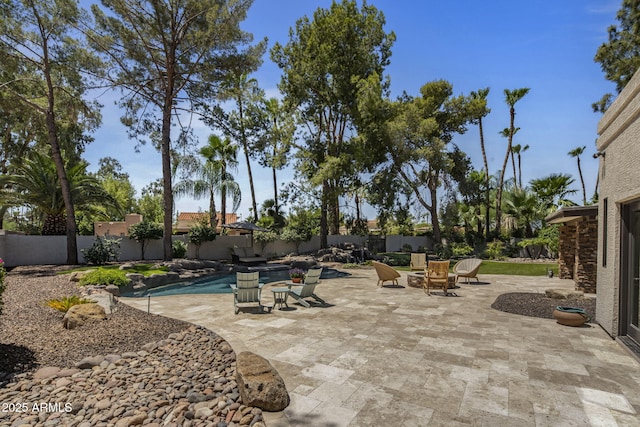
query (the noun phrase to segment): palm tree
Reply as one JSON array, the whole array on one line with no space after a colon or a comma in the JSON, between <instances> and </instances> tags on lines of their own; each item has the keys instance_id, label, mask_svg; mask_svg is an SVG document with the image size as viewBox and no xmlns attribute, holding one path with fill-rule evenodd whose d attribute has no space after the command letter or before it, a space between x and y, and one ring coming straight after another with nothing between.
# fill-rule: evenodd
<instances>
[{"instance_id":1,"label":"palm tree","mask_svg":"<svg viewBox=\"0 0 640 427\"><path fill-rule=\"evenodd\" d=\"M574 181L569 174L552 174L546 177L530 180L530 189L536 194L540 201L542 206L546 208L547 214L561 206L572 206L576 204L567 198L571 194L577 191L569 188Z\"/></svg>"},{"instance_id":2,"label":"palm tree","mask_svg":"<svg viewBox=\"0 0 640 427\"><path fill-rule=\"evenodd\" d=\"M32 151L27 159L20 164L15 166L13 174L0 176L0 183L2 198L7 205L17 206L26 205L42 211L42 235L65 235L67 231L67 223L65 203L56 165L52 157L37 151ZM84 209L93 213L100 213L103 206L118 210L120 208L117 202L100 184L96 178L86 173L86 163L67 161L64 166L69 186L70 195L75 207L79 211Z\"/></svg>"},{"instance_id":3,"label":"palm tree","mask_svg":"<svg viewBox=\"0 0 640 427\"><path fill-rule=\"evenodd\" d=\"M478 109L474 115L479 127L480 141L481 148L483 159L486 182L485 195L485 241L489 239L490 227L489 221L490 215L490 176L488 168L488 163L484 139L482 118L489 114L491 110L487 106L487 96L491 88L487 87L476 92L472 91L470 95L472 99L477 105Z\"/></svg>"},{"instance_id":4,"label":"palm tree","mask_svg":"<svg viewBox=\"0 0 640 427\"><path fill-rule=\"evenodd\" d=\"M541 209L541 205L537 195L527 189L515 187L510 191L505 192L504 205L504 213L514 219L517 226L524 228L524 237L533 237L533 224L542 220L546 215L546 210Z\"/></svg>"},{"instance_id":5,"label":"palm tree","mask_svg":"<svg viewBox=\"0 0 640 427\"><path fill-rule=\"evenodd\" d=\"M513 137L520 130L519 126L514 129L506 128L499 132L501 136L502 136L508 139ZM514 157L514 149L512 145L510 156L511 160L512 168L513 171L514 187L517 188L518 184L516 172L516 167Z\"/></svg>"},{"instance_id":6,"label":"palm tree","mask_svg":"<svg viewBox=\"0 0 640 427\"><path fill-rule=\"evenodd\" d=\"M511 152L517 156L518 156L518 182L518 187L522 188L522 153L523 153L529 149L529 145L522 146L519 144L517 144L512 147L511 148Z\"/></svg>"},{"instance_id":7,"label":"palm tree","mask_svg":"<svg viewBox=\"0 0 640 427\"><path fill-rule=\"evenodd\" d=\"M227 198L228 194L232 197L234 213L238 209L241 199L241 194L240 189L230 172L237 171L238 164L237 155L237 145L232 143L228 138L222 139L215 135L210 135L208 139L208 145L201 148L200 153L207 161L213 163L215 168L219 168L220 174L220 181L218 185L219 193L221 197L221 225L226 224ZM209 216L215 221L210 223L212 227L216 227L217 223L215 220L216 211L212 211Z\"/></svg>"},{"instance_id":8,"label":"palm tree","mask_svg":"<svg viewBox=\"0 0 640 427\"><path fill-rule=\"evenodd\" d=\"M513 138L516 132L515 124L515 104L529 92L530 88L520 88L512 91L507 89L504 90L506 103L510 106L510 123L508 135L508 144L500 175L496 197L496 231L499 235L501 227L501 219L502 213L501 209L504 178L508 160L511 153Z\"/></svg>"},{"instance_id":9,"label":"palm tree","mask_svg":"<svg viewBox=\"0 0 640 427\"><path fill-rule=\"evenodd\" d=\"M582 187L583 199L583 206L587 204L586 197L586 190L582 172L581 167L580 155L584 153L586 146L578 147L568 152L571 157L575 157L577 160L578 169Z\"/></svg>"},{"instance_id":10,"label":"palm tree","mask_svg":"<svg viewBox=\"0 0 640 427\"><path fill-rule=\"evenodd\" d=\"M234 145L219 140L217 136L212 135L209 139L209 144L201 149L201 153L209 154L209 150L213 150L211 160L207 159L204 163L199 165L196 170L197 179L185 179L176 183L173 190L177 197L185 195L190 195L196 199L200 199L205 197L209 197L209 219L211 227L217 227L217 222L215 198L217 194L224 195L223 199L225 206L225 211L222 216L224 220L226 213L226 199L227 195L231 195L233 204L232 209L234 211L238 209L241 200L240 195L241 194L239 186L230 173L226 169L234 162L228 163L229 159L221 160L219 156L221 152L229 153L228 145Z\"/></svg>"}]
</instances>

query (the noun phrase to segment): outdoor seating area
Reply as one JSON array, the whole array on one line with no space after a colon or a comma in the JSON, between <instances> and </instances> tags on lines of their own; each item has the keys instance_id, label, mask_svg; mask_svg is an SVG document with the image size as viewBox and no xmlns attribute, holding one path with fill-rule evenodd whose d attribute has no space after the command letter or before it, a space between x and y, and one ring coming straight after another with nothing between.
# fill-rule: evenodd
<instances>
[{"instance_id":1,"label":"outdoor seating area","mask_svg":"<svg viewBox=\"0 0 640 427\"><path fill-rule=\"evenodd\" d=\"M282 412L264 413L266 425L281 427L301 425L302 420L318 425L346 426L351 425L632 425L640 423L639 407L640 365L623 347L614 341L595 322L578 328L558 324L555 320L516 315L492 309L490 305L499 295L515 291L541 293L549 287L573 290L573 280L546 277L482 275L484 286L464 286L464 298L427 298L421 288L375 287L378 275L375 269L349 269L350 276L322 280L316 291L332 304L322 309L273 310L269 315L248 311L236 316L231 311L230 294L190 295L152 298L150 312L181 319L209 328L225 339L236 352L252 351L269 360L284 380L291 399L290 405ZM124 302L146 311L147 300L122 298ZM263 305L272 302L273 296L266 283L261 296ZM409 272L400 272L399 280L405 280Z\"/></svg>"},{"instance_id":2,"label":"outdoor seating area","mask_svg":"<svg viewBox=\"0 0 640 427\"><path fill-rule=\"evenodd\" d=\"M234 264L249 265L253 265L266 263L268 258L257 255L251 246L246 248L242 247L233 247L232 261Z\"/></svg>"}]
</instances>

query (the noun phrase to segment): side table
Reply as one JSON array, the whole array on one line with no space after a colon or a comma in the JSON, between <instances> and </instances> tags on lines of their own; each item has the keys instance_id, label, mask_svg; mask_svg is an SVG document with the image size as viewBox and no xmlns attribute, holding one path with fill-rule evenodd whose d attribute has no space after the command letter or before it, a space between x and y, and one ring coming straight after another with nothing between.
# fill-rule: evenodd
<instances>
[{"instance_id":1,"label":"side table","mask_svg":"<svg viewBox=\"0 0 640 427\"><path fill-rule=\"evenodd\" d=\"M288 308L287 299L288 299L289 289L288 287L277 287L275 288L271 288L274 298L274 308L276 307L281 310L283 309L283 305Z\"/></svg>"}]
</instances>

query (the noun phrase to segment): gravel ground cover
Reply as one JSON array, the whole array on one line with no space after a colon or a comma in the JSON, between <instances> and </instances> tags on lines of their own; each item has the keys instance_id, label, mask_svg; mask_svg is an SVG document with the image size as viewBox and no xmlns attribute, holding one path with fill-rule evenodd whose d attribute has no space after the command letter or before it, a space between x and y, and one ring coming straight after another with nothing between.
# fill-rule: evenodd
<instances>
[{"instance_id":1,"label":"gravel ground cover","mask_svg":"<svg viewBox=\"0 0 640 427\"><path fill-rule=\"evenodd\" d=\"M46 266L38 267L17 267L7 274L7 288L3 295L4 306L0 321L0 385L7 375L36 369L42 366L55 366L63 368L69 368L86 356L116 354L140 350L145 344L162 340L171 334L188 328L190 324L182 321L145 313L122 304L118 304L118 310L104 321L91 323L74 330L67 330L62 325L63 313L48 307L46 301L72 295L79 295L77 284L69 282L69 276L55 273L65 267Z\"/></svg>"},{"instance_id":2,"label":"gravel ground cover","mask_svg":"<svg viewBox=\"0 0 640 427\"><path fill-rule=\"evenodd\" d=\"M552 313L557 306L575 307L584 309L589 317L595 318L596 298L593 297L558 299L547 298L544 294L530 293L508 293L499 295L491 307L497 310L505 312L533 317L546 318L553 318ZM594 322L594 319L589 322Z\"/></svg>"}]
</instances>

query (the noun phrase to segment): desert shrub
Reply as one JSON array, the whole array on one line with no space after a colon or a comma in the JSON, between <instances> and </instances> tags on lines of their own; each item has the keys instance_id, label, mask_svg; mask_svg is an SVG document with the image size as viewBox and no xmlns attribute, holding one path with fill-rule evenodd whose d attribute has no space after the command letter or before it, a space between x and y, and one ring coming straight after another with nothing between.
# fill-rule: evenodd
<instances>
[{"instance_id":1,"label":"desert shrub","mask_svg":"<svg viewBox=\"0 0 640 427\"><path fill-rule=\"evenodd\" d=\"M110 261L118 261L119 257L119 252L121 239L96 236L96 240L90 248L81 250L87 263L97 265L102 265Z\"/></svg>"},{"instance_id":2,"label":"desert shrub","mask_svg":"<svg viewBox=\"0 0 640 427\"><path fill-rule=\"evenodd\" d=\"M126 276L125 271L119 270L111 270L100 269L89 272L80 279L79 283L81 286L92 285L108 285L125 286L129 284L130 280Z\"/></svg>"},{"instance_id":3,"label":"desert shrub","mask_svg":"<svg viewBox=\"0 0 640 427\"><path fill-rule=\"evenodd\" d=\"M0 314L2 314L2 308L3 304L2 299L2 295L5 289L5 283L6 271L4 266L4 262L0 257Z\"/></svg>"},{"instance_id":4,"label":"desert shrub","mask_svg":"<svg viewBox=\"0 0 640 427\"><path fill-rule=\"evenodd\" d=\"M186 254L187 250L187 244L184 242L180 240L174 240L172 243L172 247L173 257L176 258L184 258Z\"/></svg>"},{"instance_id":5,"label":"desert shrub","mask_svg":"<svg viewBox=\"0 0 640 427\"><path fill-rule=\"evenodd\" d=\"M65 313L73 306L81 304L92 303L93 301L85 299L81 299L80 297L74 295L74 296L63 297L59 299L55 299L49 300L46 303L48 306L57 310Z\"/></svg>"}]
</instances>

